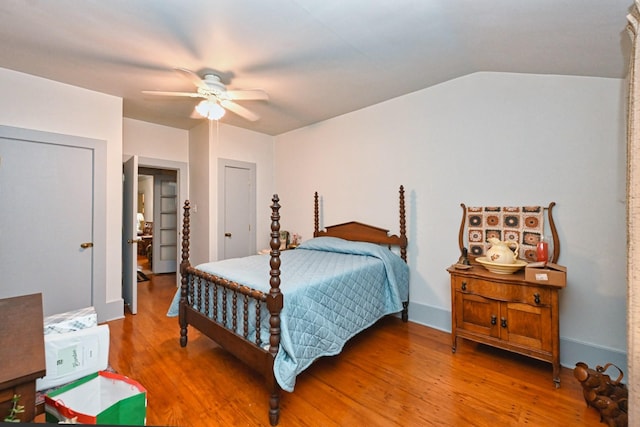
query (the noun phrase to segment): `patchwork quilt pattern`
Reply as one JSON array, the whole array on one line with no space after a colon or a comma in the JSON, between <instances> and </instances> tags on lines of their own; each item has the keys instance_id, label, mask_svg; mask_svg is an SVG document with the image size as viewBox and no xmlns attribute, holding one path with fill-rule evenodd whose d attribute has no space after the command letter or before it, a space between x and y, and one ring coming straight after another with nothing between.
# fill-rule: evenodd
<instances>
[{"instance_id":1,"label":"patchwork quilt pattern","mask_svg":"<svg viewBox=\"0 0 640 427\"><path fill-rule=\"evenodd\" d=\"M516 207L466 207L467 236L469 244L469 254L477 257L485 255L490 246L488 239L494 237L502 241L516 241L519 245L519 258L529 261L536 261L536 245L543 238L544 222L544 209L540 206L520 206Z\"/></svg>"}]
</instances>

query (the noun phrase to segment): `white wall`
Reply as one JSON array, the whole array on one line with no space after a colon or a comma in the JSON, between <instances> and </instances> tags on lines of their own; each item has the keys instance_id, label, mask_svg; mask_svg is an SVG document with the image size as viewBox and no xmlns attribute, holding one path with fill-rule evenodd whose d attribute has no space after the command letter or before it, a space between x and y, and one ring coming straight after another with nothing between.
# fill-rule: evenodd
<instances>
[{"instance_id":1,"label":"white wall","mask_svg":"<svg viewBox=\"0 0 640 427\"><path fill-rule=\"evenodd\" d=\"M120 98L9 70L0 68L0 124L16 127L103 140L107 142L106 198L108 202L106 216L106 242L94 244L106 244L105 259L100 262L106 267L94 284L94 303L100 321L123 316L123 308L121 296L121 252L122 170L122 102Z\"/></svg>"},{"instance_id":2,"label":"white wall","mask_svg":"<svg viewBox=\"0 0 640 427\"><path fill-rule=\"evenodd\" d=\"M128 158L133 155L137 155L144 162L150 160L189 163L189 131L127 118L123 118L123 157ZM145 203L147 210L144 217L148 221L152 221L153 215L153 197L146 197ZM153 194L153 181L150 177L146 185L141 186L139 181L138 193ZM141 164L138 166L155 166ZM181 196L186 199L187 194Z\"/></svg>"},{"instance_id":3,"label":"white wall","mask_svg":"<svg viewBox=\"0 0 640 427\"><path fill-rule=\"evenodd\" d=\"M256 208L256 250L268 246L270 225L270 204L274 189L274 137L221 123L203 121L203 123L190 131L190 146L191 198L192 206L197 206L197 210L191 212L192 224L191 230L192 234L191 263L195 265L201 262L218 259L217 239L218 233L218 162L220 158L256 164ZM205 235L209 237L208 242L204 240Z\"/></svg>"},{"instance_id":4,"label":"white wall","mask_svg":"<svg viewBox=\"0 0 640 427\"><path fill-rule=\"evenodd\" d=\"M625 130L625 82L615 79L499 73L476 73L276 137L276 186L281 199L283 228L309 239L313 231L313 191L319 190L323 204L321 226L356 220L398 232L397 188L403 183L407 196L407 220L411 274L411 320L451 331L449 277L445 269L459 257L457 241L462 202L472 205L508 205L557 203L554 214L561 241L560 263L568 267L568 287L561 292L560 322L562 364L572 367L578 359L594 365L610 361L626 366L626 313Z\"/></svg>"},{"instance_id":5,"label":"white wall","mask_svg":"<svg viewBox=\"0 0 640 427\"><path fill-rule=\"evenodd\" d=\"M132 119L123 118L123 153L133 155L144 157L168 160L179 162L189 162L189 134L187 130L179 129Z\"/></svg>"},{"instance_id":6,"label":"white wall","mask_svg":"<svg viewBox=\"0 0 640 427\"><path fill-rule=\"evenodd\" d=\"M189 163L190 189L189 194L191 206L190 215L190 262L195 265L215 259L210 252L209 240L214 238L211 234L211 214L217 210L211 205L210 186L215 185L211 183L213 176L211 169L217 162L211 164L211 145L208 124L203 123L189 131Z\"/></svg>"}]
</instances>

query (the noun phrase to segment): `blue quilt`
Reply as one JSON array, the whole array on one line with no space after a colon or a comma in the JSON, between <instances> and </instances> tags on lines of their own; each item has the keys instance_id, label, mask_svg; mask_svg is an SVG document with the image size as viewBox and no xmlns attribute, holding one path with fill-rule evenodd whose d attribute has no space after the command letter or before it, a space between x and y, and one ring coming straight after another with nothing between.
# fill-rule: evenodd
<instances>
[{"instance_id":1,"label":"blue quilt","mask_svg":"<svg viewBox=\"0 0 640 427\"><path fill-rule=\"evenodd\" d=\"M274 363L274 375L283 390L293 391L297 375L319 357L338 354L349 339L370 326L385 315L402 311L402 301L408 300L409 278L409 269L404 261L386 248L373 244L361 242L353 242L331 237L321 237L306 241L295 250L283 251L281 255L281 291L284 296L284 305L281 315L281 344ZM198 269L251 287L269 293L269 255L257 255L248 257L231 259L199 265ZM178 315L179 290L167 315ZM264 322L267 327L261 334L268 343L268 322Z\"/></svg>"}]
</instances>

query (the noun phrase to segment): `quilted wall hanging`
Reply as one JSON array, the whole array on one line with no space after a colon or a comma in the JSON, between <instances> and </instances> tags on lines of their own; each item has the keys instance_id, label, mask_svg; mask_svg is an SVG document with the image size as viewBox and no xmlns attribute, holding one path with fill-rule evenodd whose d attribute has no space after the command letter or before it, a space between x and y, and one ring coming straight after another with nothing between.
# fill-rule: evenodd
<instances>
[{"instance_id":1,"label":"quilted wall hanging","mask_svg":"<svg viewBox=\"0 0 640 427\"><path fill-rule=\"evenodd\" d=\"M476 257L484 256L490 245L487 240L493 237L503 241L513 241L519 243L519 258L529 261L536 261L536 245L543 238L544 222L544 210L542 206L523 206L521 207L467 207L466 211L468 230L469 254Z\"/></svg>"}]
</instances>

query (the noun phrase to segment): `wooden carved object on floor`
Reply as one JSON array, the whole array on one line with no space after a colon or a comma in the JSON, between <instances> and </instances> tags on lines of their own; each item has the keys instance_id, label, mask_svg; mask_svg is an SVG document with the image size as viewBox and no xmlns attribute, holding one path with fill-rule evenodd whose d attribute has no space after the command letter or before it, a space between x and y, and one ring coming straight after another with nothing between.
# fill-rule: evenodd
<instances>
[{"instance_id":1,"label":"wooden carved object on floor","mask_svg":"<svg viewBox=\"0 0 640 427\"><path fill-rule=\"evenodd\" d=\"M623 372L615 365L609 363L604 366L596 366L596 369L590 369L587 364L579 361L574 369L574 375L582 385L584 398L587 405L595 408L600 412L601 418L601 422L605 423L610 427L628 427L628 391L626 385L621 383L623 376ZM612 366L619 370L619 377L615 380L611 380L610 376L605 373L607 369Z\"/></svg>"}]
</instances>

